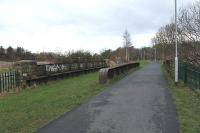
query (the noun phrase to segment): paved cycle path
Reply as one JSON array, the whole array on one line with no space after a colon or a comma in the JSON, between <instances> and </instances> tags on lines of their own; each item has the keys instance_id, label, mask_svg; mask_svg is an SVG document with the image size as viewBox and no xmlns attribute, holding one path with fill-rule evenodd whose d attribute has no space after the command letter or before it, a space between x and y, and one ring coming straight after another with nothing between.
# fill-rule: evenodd
<instances>
[{"instance_id":1,"label":"paved cycle path","mask_svg":"<svg viewBox=\"0 0 200 133\"><path fill-rule=\"evenodd\" d=\"M155 63L148 64L148 66L133 73L111 86L108 89L97 96L93 97L91 100L77 108L72 111L65 114L56 120L53 121L44 127L38 130L38 133L179 133L179 125L177 121L175 105L174 106L173 101L169 92L167 83L161 71L160 65Z\"/></svg>"}]
</instances>

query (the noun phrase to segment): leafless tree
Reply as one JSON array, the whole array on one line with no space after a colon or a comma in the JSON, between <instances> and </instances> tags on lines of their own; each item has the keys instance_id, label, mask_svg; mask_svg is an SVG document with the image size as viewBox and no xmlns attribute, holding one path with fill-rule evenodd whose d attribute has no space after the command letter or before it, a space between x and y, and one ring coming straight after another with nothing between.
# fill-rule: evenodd
<instances>
[{"instance_id":1,"label":"leafless tree","mask_svg":"<svg viewBox=\"0 0 200 133\"><path fill-rule=\"evenodd\" d=\"M132 45L131 39L130 36L130 32L129 34L128 30L125 30L124 34L123 35L123 39L124 47L126 51L126 60L128 63L130 55L129 54L129 47L133 46Z\"/></svg>"},{"instance_id":2,"label":"leafless tree","mask_svg":"<svg viewBox=\"0 0 200 133\"><path fill-rule=\"evenodd\" d=\"M178 17L178 48L179 58L183 61L189 62L189 63L200 66L200 2L195 2L194 4L186 7L180 10ZM170 57L170 58L174 57L175 35L175 26L173 22L171 23L161 27L158 31L155 36L152 40L152 42L155 46L156 47L162 47L162 50L158 50L158 54L161 56L161 55L165 55L164 58Z\"/></svg>"}]
</instances>

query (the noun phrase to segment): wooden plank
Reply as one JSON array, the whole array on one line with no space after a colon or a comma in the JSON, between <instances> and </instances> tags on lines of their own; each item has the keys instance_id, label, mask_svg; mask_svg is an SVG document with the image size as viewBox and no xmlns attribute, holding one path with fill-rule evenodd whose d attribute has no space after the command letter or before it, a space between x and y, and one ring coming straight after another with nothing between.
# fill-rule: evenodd
<instances>
[{"instance_id":1,"label":"wooden plank","mask_svg":"<svg viewBox=\"0 0 200 133\"><path fill-rule=\"evenodd\" d=\"M5 90L5 86L4 88L5 84L4 86L5 82L4 84L5 80L4 73L2 73L2 83L3 93Z\"/></svg>"},{"instance_id":2,"label":"wooden plank","mask_svg":"<svg viewBox=\"0 0 200 133\"><path fill-rule=\"evenodd\" d=\"M10 86L10 72L7 72L7 74L8 78L7 76L8 82L8 91L9 93L11 89Z\"/></svg>"}]
</instances>

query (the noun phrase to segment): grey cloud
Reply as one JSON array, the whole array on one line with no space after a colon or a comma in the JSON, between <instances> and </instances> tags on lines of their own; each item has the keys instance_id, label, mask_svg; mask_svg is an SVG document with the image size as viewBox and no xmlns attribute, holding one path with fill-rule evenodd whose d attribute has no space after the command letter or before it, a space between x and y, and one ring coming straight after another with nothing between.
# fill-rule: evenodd
<instances>
[{"instance_id":1,"label":"grey cloud","mask_svg":"<svg viewBox=\"0 0 200 133\"><path fill-rule=\"evenodd\" d=\"M63 18L59 19L40 17L38 17L38 20L45 23L50 26L61 26L59 25L66 26L72 25L77 26L84 27L85 31L82 32L86 33L83 35L97 35L101 34L108 35L117 35L121 34L121 32L127 28L132 34L137 34L148 33L154 31L156 31L159 27L168 22L173 15L173 11L172 13L171 11L173 8L171 4L173 4L173 0L169 1L170 0L146 0L142 1L140 0L136 0L132 2L128 1L124 1L120 4L116 4L116 6L111 7L111 9L107 11L104 15L100 15L92 16L89 14L83 14L80 12L76 13L70 12L66 9L62 7L60 10L63 14ZM59 9L59 7L56 8Z\"/></svg>"},{"instance_id":2,"label":"grey cloud","mask_svg":"<svg viewBox=\"0 0 200 133\"><path fill-rule=\"evenodd\" d=\"M91 21L91 25L96 26L96 30L104 34L121 34L122 30L126 28L130 30L133 34L139 34L146 33L157 30L160 26L168 21L170 16L169 11L168 9L170 5L166 3L161 4L160 2L159 4L159 0L151 0L151 2L146 4L147 5L142 5L142 3L138 3L138 5L126 5L126 2L125 4L115 8L110 12L106 12L108 13L110 17L104 18L100 21L97 23L92 23ZM163 9L162 10L162 11L159 10Z\"/></svg>"},{"instance_id":3,"label":"grey cloud","mask_svg":"<svg viewBox=\"0 0 200 133\"><path fill-rule=\"evenodd\" d=\"M4 24L1 24L0 22L0 32L7 32L8 30L8 26Z\"/></svg>"}]
</instances>

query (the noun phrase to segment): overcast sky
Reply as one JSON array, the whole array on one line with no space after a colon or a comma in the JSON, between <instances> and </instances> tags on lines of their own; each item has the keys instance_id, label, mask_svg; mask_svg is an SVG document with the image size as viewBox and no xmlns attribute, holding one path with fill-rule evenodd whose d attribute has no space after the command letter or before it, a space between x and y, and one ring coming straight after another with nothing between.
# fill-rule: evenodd
<instances>
[{"instance_id":1,"label":"overcast sky","mask_svg":"<svg viewBox=\"0 0 200 133\"><path fill-rule=\"evenodd\" d=\"M93 52L98 52L103 49L115 49L120 46L122 46L122 35L126 28L130 32L133 45L136 47L150 46L151 39L160 26L170 22L174 14L174 0L0 0L0 45L7 47L10 45L13 47L21 46L34 52L49 51L53 52L83 49ZM183 6L194 0L178 0L179 6Z\"/></svg>"}]
</instances>

